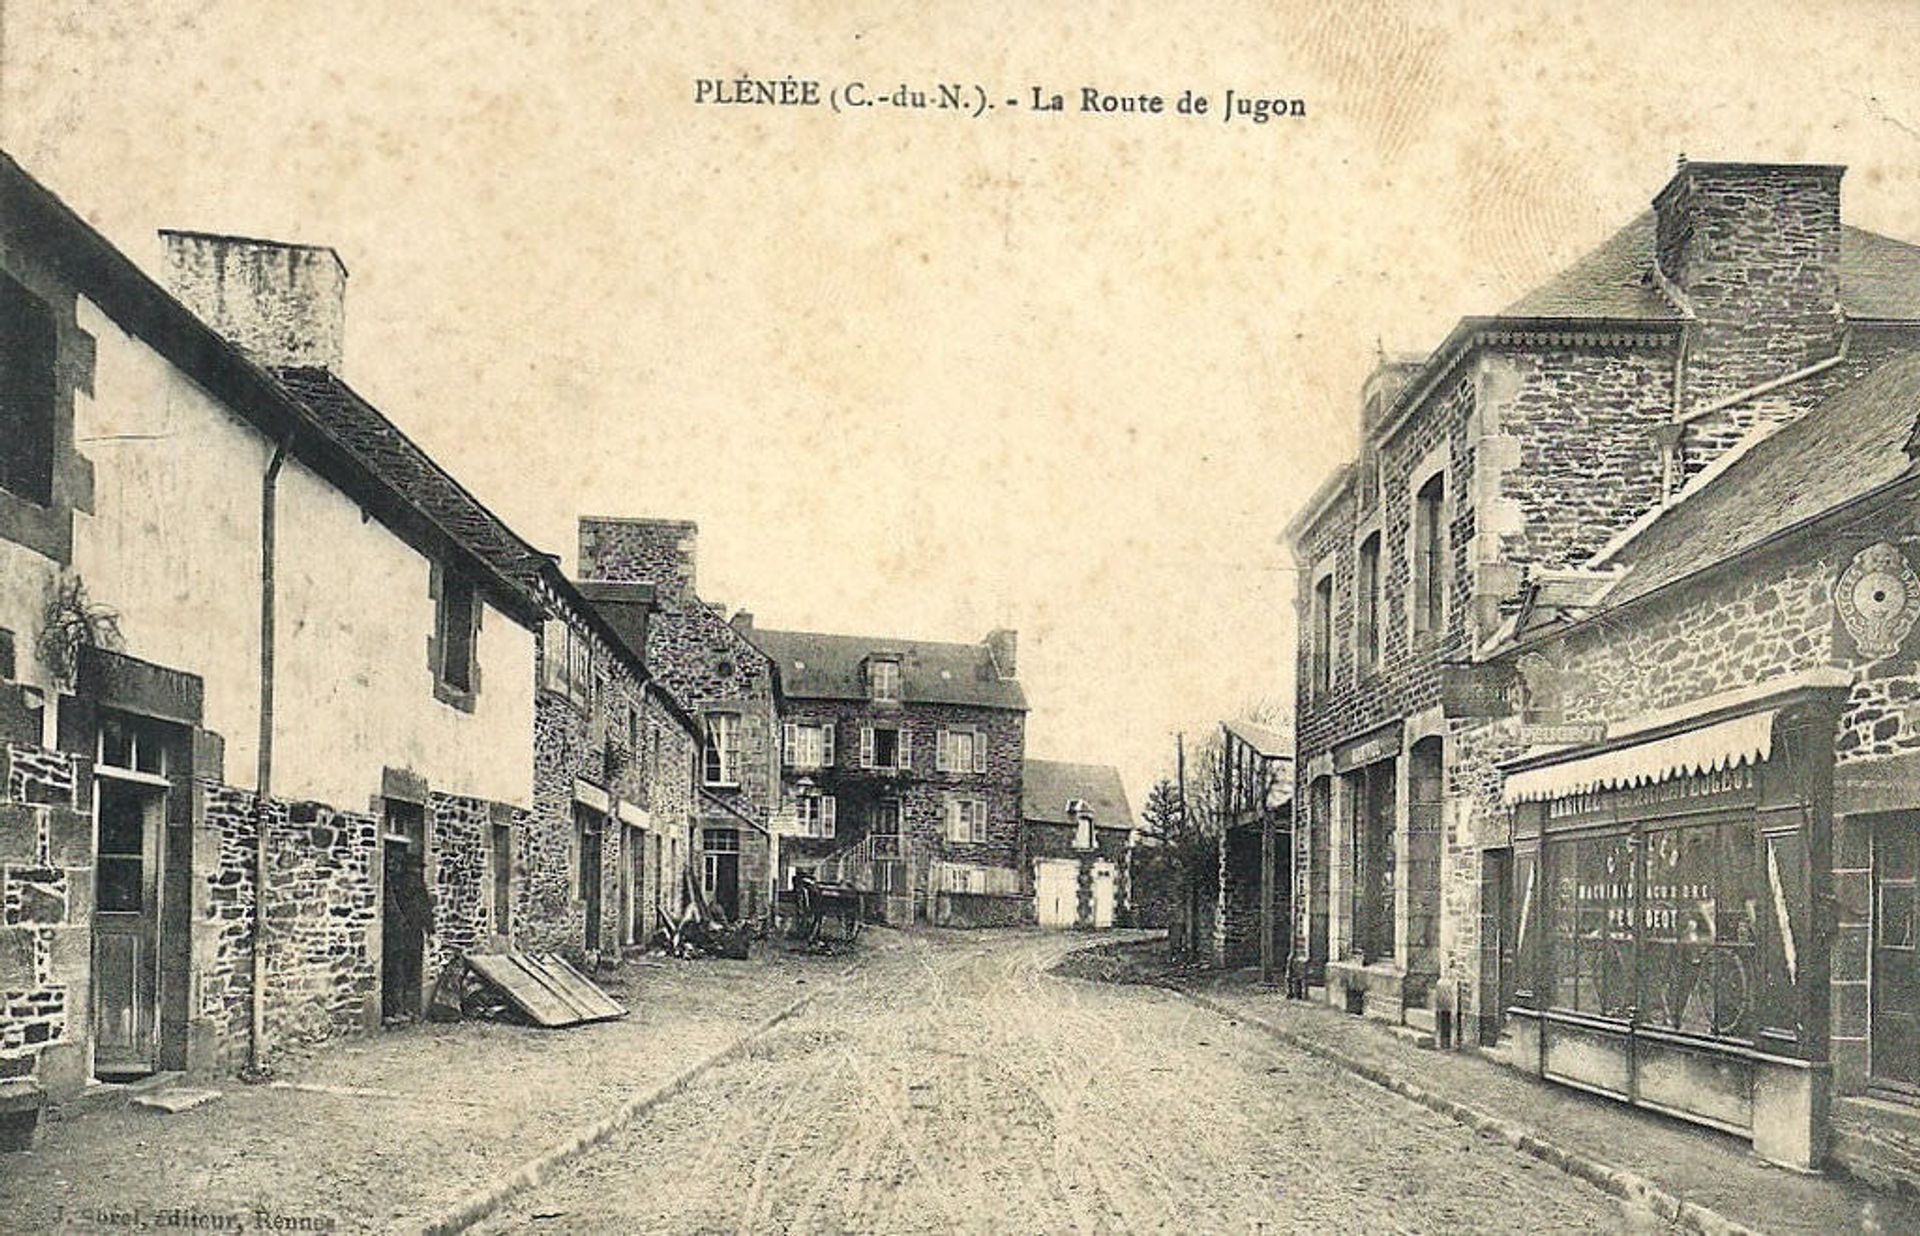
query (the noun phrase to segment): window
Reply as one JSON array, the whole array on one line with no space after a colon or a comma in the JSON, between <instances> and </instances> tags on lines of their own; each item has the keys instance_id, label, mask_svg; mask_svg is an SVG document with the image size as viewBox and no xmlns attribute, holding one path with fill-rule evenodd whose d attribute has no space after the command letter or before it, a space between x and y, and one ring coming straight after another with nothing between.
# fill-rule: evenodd
<instances>
[{"instance_id":1,"label":"window","mask_svg":"<svg viewBox=\"0 0 1920 1236\"><path fill-rule=\"evenodd\" d=\"M827 768L834 764L834 749L835 727L832 722L814 723L789 723L783 726L783 762L786 767L804 769Z\"/></svg>"},{"instance_id":2,"label":"window","mask_svg":"<svg viewBox=\"0 0 1920 1236\"><path fill-rule=\"evenodd\" d=\"M861 766L868 769L887 770L905 770L911 768L911 744L910 733L906 727L887 727L865 726L862 730Z\"/></svg>"},{"instance_id":3,"label":"window","mask_svg":"<svg viewBox=\"0 0 1920 1236\"><path fill-rule=\"evenodd\" d=\"M1410 606L1415 634L1439 633L1444 627L1447 573L1445 563L1444 473L1435 473L1419 489L1414 498L1412 559L1410 563L1411 593Z\"/></svg>"},{"instance_id":4,"label":"window","mask_svg":"<svg viewBox=\"0 0 1920 1236\"><path fill-rule=\"evenodd\" d=\"M1075 799L1068 802L1066 815L1075 823L1075 836L1073 844L1076 849L1087 850L1094 848L1094 815L1089 805L1085 800Z\"/></svg>"},{"instance_id":5,"label":"window","mask_svg":"<svg viewBox=\"0 0 1920 1236\"><path fill-rule=\"evenodd\" d=\"M836 835L836 800L832 795L808 794L799 798L796 805L799 821L807 837L829 839Z\"/></svg>"},{"instance_id":6,"label":"window","mask_svg":"<svg viewBox=\"0 0 1920 1236\"><path fill-rule=\"evenodd\" d=\"M1359 545L1355 586L1357 655L1360 673L1370 672L1378 666L1380 655L1379 622L1380 586L1380 532L1374 531Z\"/></svg>"},{"instance_id":7,"label":"window","mask_svg":"<svg viewBox=\"0 0 1920 1236\"><path fill-rule=\"evenodd\" d=\"M726 713L716 713L707 715L703 765L703 781L709 785L736 785L739 781L739 744L740 718L738 714Z\"/></svg>"},{"instance_id":8,"label":"window","mask_svg":"<svg viewBox=\"0 0 1920 1236\"><path fill-rule=\"evenodd\" d=\"M946 834L948 841L959 843L985 843L988 839L986 803L981 799L948 799L946 806L947 827Z\"/></svg>"},{"instance_id":9,"label":"window","mask_svg":"<svg viewBox=\"0 0 1920 1236\"><path fill-rule=\"evenodd\" d=\"M1333 659L1333 574L1329 572L1320 578L1314 588L1312 599L1311 630L1312 647L1311 682L1313 691L1318 695L1330 690Z\"/></svg>"},{"instance_id":10,"label":"window","mask_svg":"<svg viewBox=\"0 0 1920 1236\"><path fill-rule=\"evenodd\" d=\"M0 274L0 487L38 506L51 506L55 437L57 334L53 314L45 303L15 281Z\"/></svg>"},{"instance_id":11,"label":"window","mask_svg":"<svg viewBox=\"0 0 1920 1236\"><path fill-rule=\"evenodd\" d=\"M900 698L900 666L896 659L875 659L869 660L869 682L871 700L878 702L897 702Z\"/></svg>"},{"instance_id":12,"label":"window","mask_svg":"<svg viewBox=\"0 0 1920 1236\"><path fill-rule=\"evenodd\" d=\"M986 891L986 869L977 866L953 864L945 864L947 891L955 893L981 893Z\"/></svg>"},{"instance_id":13,"label":"window","mask_svg":"<svg viewBox=\"0 0 1920 1236\"><path fill-rule=\"evenodd\" d=\"M740 835L738 829L722 828L707 828L702 830L702 848L709 853L740 853Z\"/></svg>"},{"instance_id":14,"label":"window","mask_svg":"<svg viewBox=\"0 0 1920 1236\"><path fill-rule=\"evenodd\" d=\"M96 763L99 767L165 777L168 771L167 747L162 723L130 714L105 712L101 715L96 752Z\"/></svg>"},{"instance_id":15,"label":"window","mask_svg":"<svg viewBox=\"0 0 1920 1236\"><path fill-rule=\"evenodd\" d=\"M982 773L986 772L984 736L974 729L942 729L939 734L937 769L944 772L961 772Z\"/></svg>"},{"instance_id":16,"label":"window","mask_svg":"<svg viewBox=\"0 0 1920 1236\"><path fill-rule=\"evenodd\" d=\"M583 709L590 708L593 679L593 662L591 645L587 638L563 620L555 618L546 623L542 648L544 677L543 684L548 690L565 697Z\"/></svg>"},{"instance_id":17,"label":"window","mask_svg":"<svg viewBox=\"0 0 1920 1236\"><path fill-rule=\"evenodd\" d=\"M469 693L475 689L474 658L477 628L479 624L478 599L473 583L449 570L442 573L436 613L436 632L439 655L438 681L454 692Z\"/></svg>"}]
</instances>

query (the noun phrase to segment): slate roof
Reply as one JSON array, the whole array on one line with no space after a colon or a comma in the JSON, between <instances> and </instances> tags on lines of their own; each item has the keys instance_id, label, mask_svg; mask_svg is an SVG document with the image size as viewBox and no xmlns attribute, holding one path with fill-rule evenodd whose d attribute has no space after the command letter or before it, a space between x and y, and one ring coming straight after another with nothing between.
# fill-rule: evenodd
<instances>
[{"instance_id":1,"label":"slate roof","mask_svg":"<svg viewBox=\"0 0 1920 1236\"><path fill-rule=\"evenodd\" d=\"M1655 213L1649 209L1555 276L1510 304L1497 316L1503 318L1593 318L1652 321L1680 320L1681 314L1649 277L1654 263ZM1840 296L1845 313L1856 319L1920 319L1920 246L1843 224L1840 241Z\"/></svg>"},{"instance_id":2,"label":"slate roof","mask_svg":"<svg viewBox=\"0 0 1920 1236\"><path fill-rule=\"evenodd\" d=\"M273 371L281 384L295 397L317 423L384 480L404 494L453 539L502 576L530 589L552 561L517 535L370 403L328 370L317 368L283 368Z\"/></svg>"},{"instance_id":3,"label":"slate roof","mask_svg":"<svg viewBox=\"0 0 1920 1236\"><path fill-rule=\"evenodd\" d=\"M862 700L869 698L862 663L872 654L897 654L901 660L901 702L949 704L1025 711L1028 701L1016 680L999 677L986 645L755 629L747 637L774 661L785 695L799 699Z\"/></svg>"},{"instance_id":4,"label":"slate roof","mask_svg":"<svg viewBox=\"0 0 1920 1236\"><path fill-rule=\"evenodd\" d=\"M1073 824L1066 814L1067 802L1076 799L1085 800L1093 810L1096 827L1133 828L1134 819L1119 772L1113 766L1064 762L1029 758L1024 761L1022 818L1027 821L1060 824Z\"/></svg>"},{"instance_id":5,"label":"slate roof","mask_svg":"<svg viewBox=\"0 0 1920 1236\"><path fill-rule=\"evenodd\" d=\"M1609 607L1622 604L1757 545L1773 535L1812 518L1901 476L1911 465L1905 448L1920 419L1920 355L1908 355L1886 362L1809 413L1762 440L1707 485L1657 518L1619 553L1615 561L1628 567L1626 578L1605 598Z\"/></svg>"},{"instance_id":6,"label":"slate roof","mask_svg":"<svg viewBox=\"0 0 1920 1236\"><path fill-rule=\"evenodd\" d=\"M1293 750L1293 740L1284 733L1266 726L1242 720L1223 721L1223 727L1260 755L1272 757L1290 757Z\"/></svg>"}]
</instances>

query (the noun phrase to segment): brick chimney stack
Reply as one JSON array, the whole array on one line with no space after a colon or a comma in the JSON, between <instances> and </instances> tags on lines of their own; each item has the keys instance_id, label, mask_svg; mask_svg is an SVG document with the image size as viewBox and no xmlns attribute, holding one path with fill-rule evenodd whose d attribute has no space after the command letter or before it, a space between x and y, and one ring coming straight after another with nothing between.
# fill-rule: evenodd
<instances>
[{"instance_id":1,"label":"brick chimney stack","mask_svg":"<svg viewBox=\"0 0 1920 1236\"><path fill-rule=\"evenodd\" d=\"M1656 258L1660 273L1693 317L1687 362L1687 400L1693 406L1754 386L1831 356L1839 345L1840 184L1845 167L1821 165L1682 162L1656 198Z\"/></svg>"},{"instance_id":2,"label":"brick chimney stack","mask_svg":"<svg viewBox=\"0 0 1920 1236\"><path fill-rule=\"evenodd\" d=\"M346 267L333 248L175 230L161 230L167 253L167 281L170 291L207 324L258 363L267 367L324 368L338 374L343 364Z\"/></svg>"},{"instance_id":3,"label":"brick chimney stack","mask_svg":"<svg viewBox=\"0 0 1920 1236\"><path fill-rule=\"evenodd\" d=\"M696 603L695 579L698 527L693 521L637 518L581 517L578 527L579 541L578 569L581 579L652 584L660 610L680 613L686 605Z\"/></svg>"}]
</instances>

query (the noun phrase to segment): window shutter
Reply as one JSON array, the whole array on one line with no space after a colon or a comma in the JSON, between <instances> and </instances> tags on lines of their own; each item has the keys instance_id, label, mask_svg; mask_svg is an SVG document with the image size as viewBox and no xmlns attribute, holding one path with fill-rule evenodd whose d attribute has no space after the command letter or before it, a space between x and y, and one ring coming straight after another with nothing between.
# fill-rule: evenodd
<instances>
[{"instance_id":1,"label":"window shutter","mask_svg":"<svg viewBox=\"0 0 1920 1236\"><path fill-rule=\"evenodd\" d=\"M940 772L951 772L950 737L950 732L943 727L937 733L936 764L936 770Z\"/></svg>"},{"instance_id":2,"label":"window shutter","mask_svg":"<svg viewBox=\"0 0 1920 1236\"><path fill-rule=\"evenodd\" d=\"M860 766L864 768L872 768L874 764L875 744L873 727L869 725L862 725L861 732Z\"/></svg>"},{"instance_id":3,"label":"window shutter","mask_svg":"<svg viewBox=\"0 0 1920 1236\"><path fill-rule=\"evenodd\" d=\"M948 840L956 842L965 840L963 818L961 809L963 804L958 800L948 800L946 804L947 827L946 831Z\"/></svg>"},{"instance_id":4,"label":"window shutter","mask_svg":"<svg viewBox=\"0 0 1920 1236\"><path fill-rule=\"evenodd\" d=\"M896 752L896 768L903 770L909 770L912 766L911 730L903 723L898 731L898 738Z\"/></svg>"},{"instance_id":5,"label":"window shutter","mask_svg":"<svg viewBox=\"0 0 1920 1236\"><path fill-rule=\"evenodd\" d=\"M975 729L972 736L972 756L973 766L972 771L977 774L983 774L987 771L985 741L985 736L980 730Z\"/></svg>"},{"instance_id":6,"label":"window shutter","mask_svg":"<svg viewBox=\"0 0 1920 1236\"><path fill-rule=\"evenodd\" d=\"M788 722L782 724L782 766L788 768L795 767L798 727L796 723Z\"/></svg>"},{"instance_id":7,"label":"window shutter","mask_svg":"<svg viewBox=\"0 0 1920 1236\"><path fill-rule=\"evenodd\" d=\"M822 798L821 803L822 835L826 838L834 838L836 831L836 800L834 796L829 795Z\"/></svg>"},{"instance_id":8,"label":"window shutter","mask_svg":"<svg viewBox=\"0 0 1920 1236\"><path fill-rule=\"evenodd\" d=\"M836 723L830 720L821 725L821 763L823 767L831 768L835 762L835 735L837 727Z\"/></svg>"}]
</instances>

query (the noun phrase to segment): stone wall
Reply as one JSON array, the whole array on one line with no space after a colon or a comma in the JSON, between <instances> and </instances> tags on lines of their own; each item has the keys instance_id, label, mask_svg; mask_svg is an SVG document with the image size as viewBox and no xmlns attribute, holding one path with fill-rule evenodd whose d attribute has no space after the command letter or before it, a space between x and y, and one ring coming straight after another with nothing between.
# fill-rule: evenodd
<instances>
[{"instance_id":1,"label":"stone wall","mask_svg":"<svg viewBox=\"0 0 1920 1236\"><path fill-rule=\"evenodd\" d=\"M877 707L864 701L788 700L782 720L789 723L835 725L835 764L830 770L787 769L791 781L804 773L839 800L836 837L829 839L786 838L782 842L783 865L803 864L851 847L867 835L871 803L884 796L901 802L901 831L918 858L1009 868L1021 865L1022 774L1024 767L1024 713L958 705L910 704ZM905 726L912 749L910 770L860 769L861 727L868 723ZM976 728L985 736L986 772L937 771L937 735L941 728ZM946 801L956 795L981 798L987 803L988 839L982 843L949 842L946 837ZM1021 877L1030 890L1032 876L1030 868Z\"/></svg>"},{"instance_id":2,"label":"stone wall","mask_svg":"<svg viewBox=\"0 0 1920 1236\"><path fill-rule=\"evenodd\" d=\"M1798 369L1835 351L1839 332L1840 167L1684 164L1655 199L1657 263L1691 310L1691 344L1685 372L1688 405L1694 406Z\"/></svg>"},{"instance_id":3,"label":"stone wall","mask_svg":"<svg viewBox=\"0 0 1920 1236\"><path fill-rule=\"evenodd\" d=\"M273 803L266 813L269 853L264 942L266 950L267 1032L274 1049L311 1043L366 1028L379 999L379 972L373 945L379 922L379 825L372 815L339 812L317 803ZM430 950L428 982L439 968Z\"/></svg>"},{"instance_id":4,"label":"stone wall","mask_svg":"<svg viewBox=\"0 0 1920 1236\"><path fill-rule=\"evenodd\" d=\"M93 876L92 824L75 805L75 769L67 754L10 743L5 749L5 797L0 799L0 1078L34 1074L46 1055L54 1070L78 1075L84 1067Z\"/></svg>"},{"instance_id":5,"label":"stone wall","mask_svg":"<svg viewBox=\"0 0 1920 1236\"><path fill-rule=\"evenodd\" d=\"M1036 859L1069 858L1078 862L1076 925L1087 929L1095 926L1093 872L1096 862L1110 862L1114 870L1114 926L1133 925L1131 851L1128 843L1129 829L1095 826L1093 849L1082 849L1075 846L1077 826L1050 821L1026 820L1022 829L1022 852L1018 862L1026 887L1033 888Z\"/></svg>"}]
</instances>

